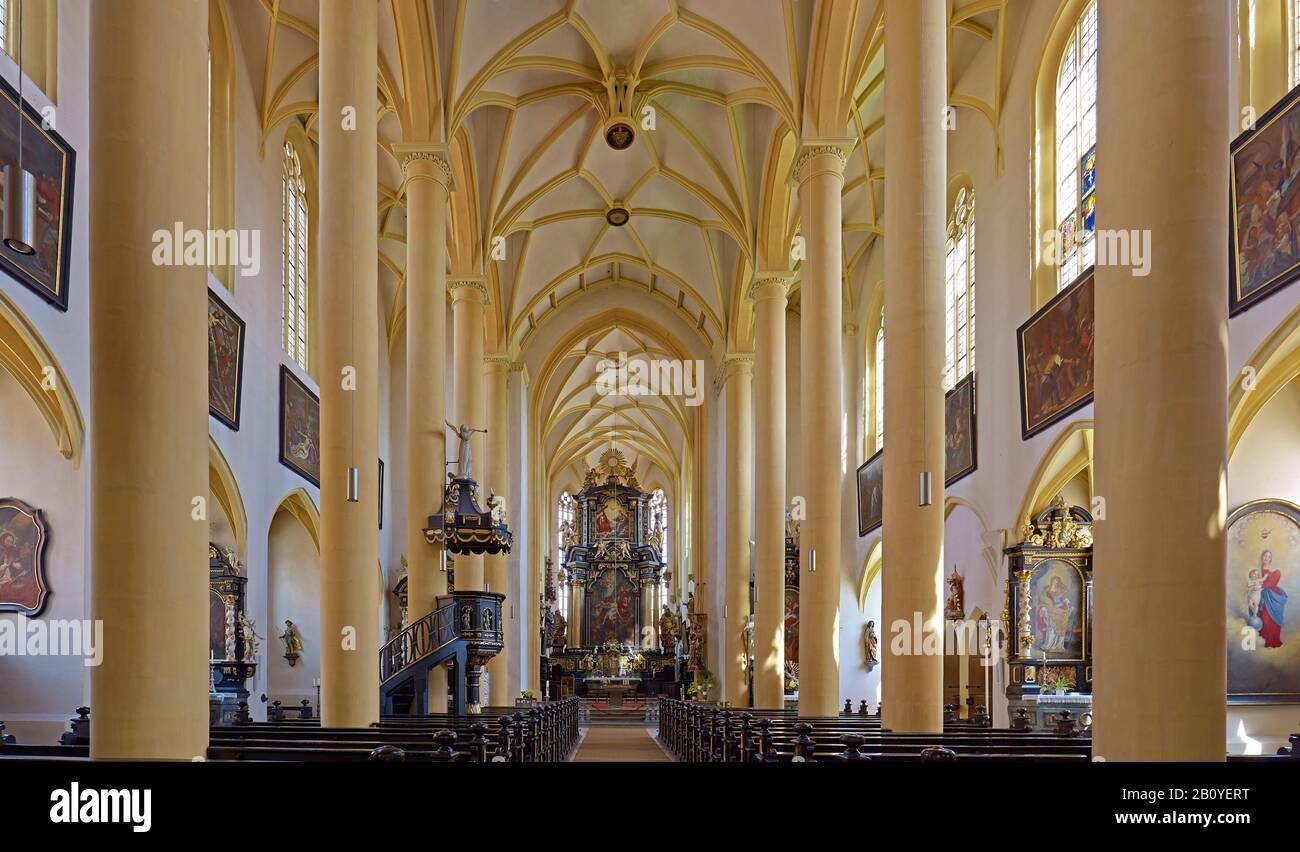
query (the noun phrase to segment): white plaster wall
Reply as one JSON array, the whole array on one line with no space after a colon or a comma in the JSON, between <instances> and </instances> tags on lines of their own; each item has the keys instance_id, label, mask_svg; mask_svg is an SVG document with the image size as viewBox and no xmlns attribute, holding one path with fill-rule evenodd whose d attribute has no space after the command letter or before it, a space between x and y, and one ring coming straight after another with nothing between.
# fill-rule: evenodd
<instances>
[{"instance_id":1,"label":"white plaster wall","mask_svg":"<svg viewBox=\"0 0 1300 852\"><path fill-rule=\"evenodd\" d=\"M320 647L325 638L321 636L318 604L320 589L319 562L314 543L299 521L286 511L280 511L273 517L268 538L269 584L267 605L269 618L267 628L263 669L268 685L266 692L269 701L280 700L285 707L295 707L306 697L315 708L317 700L314 682L320 675ZM286 619L293 621L303 641L301 656L292 666L283 654L285 646L277 637L284 631Z\"/></svg>"}]
</instances>

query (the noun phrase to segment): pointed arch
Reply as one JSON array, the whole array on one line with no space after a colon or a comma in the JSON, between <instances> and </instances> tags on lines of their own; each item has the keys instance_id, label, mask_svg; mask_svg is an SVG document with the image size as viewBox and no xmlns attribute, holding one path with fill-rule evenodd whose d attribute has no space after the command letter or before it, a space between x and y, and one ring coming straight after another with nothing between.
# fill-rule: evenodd
<instances>
[{"instance_id":1,"label":"pointed arch","mask_svg":"<svg viewBox=\"0 0 1300 852\"><path fill-rule=\"evenodd\" d=\"M1275 395L1293 379L1300 375L1300 307L1297 307L1265 338L1247 360L1240 373L1230 377L1228 455L1230 459L1250 423Z\"/></svg>"},{"instance_id":2,"label":"pointed arch","mask_svg":"<svg viewBox=\"0 0 1300 852\"><path fill-rule=\"evenodd\" d=\"M1089 491L1092 492L1091 475L1093 460L1093 444L1094 422L1090 420L1079 420L1071 423L1059 433L1040 461L1034 474L1030 480L1014 523L1019 524L1047 506L1048 502L1068 483L1081 473L1087 471L1089 478Z\"/></svg>"},{"instance_id":3,"label":"pointed arch","mask_svg":"<svg viewBox=\"0 0 1300 852\"><path fill-rule=\"evenodd\" d=\"M209 436L209 486L213 497L221 507L230 521L236 541L236 549L241 558L247 554L247 514L238 484L232 469L214 438Z\"/></svg>"},{"instance_id":4,"label":"pointed arch","mask_svg":"<svg viewBox=\"0 0 1300 852\"><path fill-rule=\"evenodd\" d=\"M272 514L272 518L281 511L286 511L298 520L310 534L319 555L320 547L320 518L319 511L314 501L304 488L299 487L294 489L281 500Z\"/></svg>"},{"instance_id":5,"label":"pointed arch","mask_svg":"<svg viewBox=\"0 0 1300 852\"><path fill-rule=\"evenodd\" d=\"M872 585L880 575L883 565L883 536L875 541L864 560L861 579L859 584L858 601L859 611L865 613L868 594Z\"/></svg>"},{"instance_id":6,"label":"pointed arch","mask_svg":"<svg viewBox=\"0 0 1300 852\"><path fill-rule=\"evenodd\" d=\"M79 467L84 444L85 424L71 384L53 352L40 334L12 300L0 291L0 366L12 374L43 415L51 429L60 453Z\"/></svg>"}]
</instances>

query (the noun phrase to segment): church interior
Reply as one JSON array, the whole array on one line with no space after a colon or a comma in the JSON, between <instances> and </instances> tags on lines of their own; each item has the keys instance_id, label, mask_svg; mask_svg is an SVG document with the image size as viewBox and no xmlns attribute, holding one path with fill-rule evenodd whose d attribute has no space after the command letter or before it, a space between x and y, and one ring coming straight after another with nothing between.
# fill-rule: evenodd
<instances>
[{"instance_id":1,"label":"church interior","mask_svg":"<svg viewBox=\"0 0 1300 852\"><path fill-rule=\"evenodd\" d=\"M0 0L0 163L3 167L0 324L0 775L7 761L548 762L1287 762L1300 756L1300 270L1300 0Z\"/></svg>"}]
</instances>

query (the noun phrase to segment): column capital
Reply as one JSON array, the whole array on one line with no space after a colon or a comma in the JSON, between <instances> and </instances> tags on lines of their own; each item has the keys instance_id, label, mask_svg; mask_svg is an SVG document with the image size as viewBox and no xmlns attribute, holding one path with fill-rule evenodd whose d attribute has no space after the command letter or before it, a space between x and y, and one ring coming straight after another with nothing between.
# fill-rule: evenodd
<instances>
[{"instance_id":1,"label":"column capital","mask_svg":"<svg viewBox=\"0 0 1300 852\"><path fill-rule=\"evenodd\" d=\"M479 298L484 305L491 305L490 294L486 284L486 277L481 275L452 274L448 276L446 286L448 295L454 305L458 301Z\"/></svg>"},{"instance_id":2,"label":"column capital","mask_svg":"<svg viewBox=\"0 0 1300 852\"><path fill-rule=\"evenodd\" d=\"M825 138L809 138L801 141L799 153L792 167L789 182L794 185L802 184L815 174L831 170L841 178L849 156L858 141L855 137L827 137Z\"/></svg>"},{"instance_id":3,"label":"column capital","mask_svg":"<svg viewBox=\"0 0 1300 852\"><path fill-rule=\"evenodd\" d=\"M796 277L794 272L757 272L754 276L746 294L747 298L756 302L768 299L785 299L793 285Z\"/></svg>"},{"instance_id":4,"label":"column capital","mask_svg":"<svg viewBox=\"0 0 1300 852\"><path fill-rule=\"evenodd\" d=\"M755 359L753 353L731 353L724 357L715 380L715 391L720 392L723 386L734 377L740 375L752 377Z\"/></svg>"},{"instance_id":5,"label":"column capital","mask_svg":"<svg viewBox=\"0 0 1300 852\"><path fill-rule=\"evenodd\" d=\"M511 360L507 355L501 354L489 354L483 358L485 366L489 372L498 373L504 373L517 372L522 369L522 364Z\"/></svg>"},{"instance_id":6,"label":"column capital","mask_svg":"<svg viewBox=\"0 0 1300 852\"><path fill-rule=\"evenodd\" d=\"M452 165L445 145L429 143L400 143L394 145L392 149L402 168L406 180L430 178L440 183L450 192L456 189Z\"/></svg>"}]
</instances>

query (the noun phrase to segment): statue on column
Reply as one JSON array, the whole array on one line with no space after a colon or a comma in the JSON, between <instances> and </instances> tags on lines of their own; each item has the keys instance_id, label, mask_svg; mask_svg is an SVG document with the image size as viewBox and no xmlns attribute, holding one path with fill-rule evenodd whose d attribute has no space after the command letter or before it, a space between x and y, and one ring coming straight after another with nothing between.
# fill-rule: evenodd
<instances>
[{"instance_id":1,"label":"statue on column","mask_svg":"<svg viewBox=\"0 0 1300 852\"><path fill-rule=\"evenodd\" d=\"M300 635L294 623L286 618L285 623L285 629L279 637L285 644L284 658L293 666L299 657L303 649L303 643Z\"/></svg>"},{"instance_id":2,"label":"statue on column","mask_svg":"<svg viewBox=\"0 0 1300 852\"><path fill-rule=\"evenodd\" d=\"M460 441L458 455L458 468L459 478L472 479L472 453L470 441L473 433L487 434L487 429L472 428L466 423L458 427L446 420L447 425L456 433Z\"/></svg>"},{"instance_id":3,"label":"statue on column","mask_svg":"<svg viewBox=\"0 0 1300 852\"><path fill-rule=\"evenodd\" d=\"M945 617L952 619L961 619L965 617L964 604L964 577L958 573L956 564L954 565L952 573L947 579L948 591L945 607Z\"/></svg>"},{"instance_id":4,"label":"statue on column","mask_svg":"<svg viewBox=\"0 0 1300 852\"><path fill-rule=\"evenodd\" d=\"M567 646L567 621L561 611L555 609L554 614L553 624L550 636L550 643L553 648L563 651Z\"/></svg>"}]
</instances>

